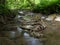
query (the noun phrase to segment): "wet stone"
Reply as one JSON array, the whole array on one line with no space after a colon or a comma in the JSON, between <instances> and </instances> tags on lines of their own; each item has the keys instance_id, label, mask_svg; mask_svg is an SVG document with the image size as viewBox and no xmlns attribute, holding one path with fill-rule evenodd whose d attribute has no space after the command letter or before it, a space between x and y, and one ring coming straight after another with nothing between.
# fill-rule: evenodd
<instances>
[{"instance_id":1,"label":"wet stone","mask_svg":"<svg viewBox=\"0 0 60 45\"><path fill-rule=\"evenodd\" d=\"M60 16L57 16L55 19L55 21L60 21Z\"/></svg>"},{"instance_id":2,"label":"wet stone","mask_svg":"<svg viewBox=\"0 0 60 45\"><path fill-rule=\"evenodd\" d=\"M57 14L50 14L52 15L47 15L49 16L45 19L48 21L53 21L56 17Z\"/></svg>"},{"instance_id":3,"label":"wet stone","mask_svg":"<svg viewBox=\"0 0 60 45\"><path fill-rule=\"evenodd\" d=\"M26 26L22 26L28 29L32 29L34 27L30 25L24 25Z\"/></svg>"}]
</instances>

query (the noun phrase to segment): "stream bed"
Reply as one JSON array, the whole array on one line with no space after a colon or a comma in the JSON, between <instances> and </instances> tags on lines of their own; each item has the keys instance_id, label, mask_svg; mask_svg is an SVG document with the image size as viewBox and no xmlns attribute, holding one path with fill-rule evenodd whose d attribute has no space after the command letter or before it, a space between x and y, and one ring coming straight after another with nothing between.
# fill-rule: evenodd
<instances>
[{"instance_id":1,"label":"stream bed","mask_svg":"<svg viewBox=\"0 0 60 45\"><path fill-rule=\"evenodd\" d=\"M28 12L27 14L23 14L27 12L23 12L21 11L19 12L19 14L16 16L15 20L17 24L16 28L17 27L15 31L3 31L3 32L6 32L4 33L5 34L4 36L6 37L0 37L0 45L46 45L43 42L40 38L35 38L36 37L30 36L30 34L26 32L26 31L24 32L24 29L21 28L20 26L21 26L21 24L22 24L22 27L27 28L31 30L32 29L35 30L36 27L36 25L35 26L30 25L30 23L32 24L35 20L38 20L39 21L39 19L42 19L44 22L41 23L42 25L41 29L44 29L46 27L46 29L45 30L60 30L60 22L59 21L60 21L60 18L59 15L56 16L56 14L50 15L49 16L42 15L40 13L35 15L38 15L38 16L35 17L33 17L33 20L32 20L32 16L34 16L35 14L34 13ZM40 34L40 32L38 33L37 33L39 30L36 33L39 36L40 36L39 34ZM24 17L24 15L29 15ZM28 25L26 25L26 22ZM23 19L25 19L24 21ZM26 28L25 30L27 30ZM31 20L32 20L32 23ZM30 16L30 15L32 15ZM41 15L39 16L39 15ZM24 22L22 23L22 22ZM23 17L23 18L22 18ZM40 31L41 31L41 30Z\"/></svg>"}]
</instances>

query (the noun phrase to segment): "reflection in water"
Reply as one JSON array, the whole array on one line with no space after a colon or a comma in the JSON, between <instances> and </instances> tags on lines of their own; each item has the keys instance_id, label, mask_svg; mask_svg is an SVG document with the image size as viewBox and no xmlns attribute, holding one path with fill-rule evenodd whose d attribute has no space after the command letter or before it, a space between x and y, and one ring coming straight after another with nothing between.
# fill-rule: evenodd
<instances>
[{"instance_id":1,"label":"reflection in water","mask_svg":"<svg viewBox=\"0 0 60 45\"><path fill-rule=\"evenodd\" d=\"M29 34L25 32L24 35L24 37L30 37Z\"/></svg>"},{"instance_id":2,"label":"reflection in water","mask_svg":"<svg viewBox=\"0 0 60 45\"><path fill-rule=\"evenodd\" d=\"M25 32L24 34L25 40L26 41L28 45L43 45L43 44L40 40L29 36L29 34Z\"/></svg>"},{"instance_id":3,"label":"reflection in water","mask_svg":"<svg viewBox=\"0 0 60 45\"><path fill-rule=\"evenodd\" d=\"M10 31L10 38L15 38L16 36L16 32L14 31Z\"/></svg>"},{"instance_id":4,"label":"reflection in water","mask_svg":"<svg viewBox=\"0 0 60 45\"><path fill-rule=\"evenodd\" d=\"M17 30L20 34L22 31L23 30L19 27L17 27Z\"/></svg>"}]
</instances>

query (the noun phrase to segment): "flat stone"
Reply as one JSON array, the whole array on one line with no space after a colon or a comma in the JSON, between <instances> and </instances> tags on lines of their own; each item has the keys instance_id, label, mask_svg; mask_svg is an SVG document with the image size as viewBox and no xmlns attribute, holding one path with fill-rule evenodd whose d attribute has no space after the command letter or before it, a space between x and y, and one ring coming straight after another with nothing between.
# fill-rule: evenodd
<instances>
[{"instance_id":1,"label":"flat stone","mask_svg":"<svg viewBox=\"0 0 60 45\"><path fill-rule=\"evenodd\" d=\"M23 16L18 15L17 18L21 18Z\"/></svg>"},{"instance_id":2,"label":"flat stone","mask_svg":"<svg viewBox=\"0 0 60 45\"><path fill-rule=\"evenodd\" d=\"M20 14L24 14L24 12L23 11L19 11Z\"/></svg>"},{"instance_id":3,"label":"flat stone","mask_svg":"<svg viewBox=\"0 0 60 45\"><path fill-rule=\"evenodd\" d=\"M59 16L55 18L55 21L60 21L60 16Z\"/></svg>"},{"instance_id":4,"label":"flat stone","mask_svg":"<svg viewBox=\"0 0 60 45\"><path fill-rule=\"evenodd\" d=\"M56 18L56 14L52 14L50 15L45 19L48 21L52 21Z\"/></svg>"},{"instance_id":5,"label":"flat stone","mask_svg":"<svg viewBox=\"0 0 60 45\"><path fill-rule=\"evenodd\" d=\"M23 26L28 29L33 28L33 26L29 25L25 25L27 26Z\"/></svg>"}]
</instances>

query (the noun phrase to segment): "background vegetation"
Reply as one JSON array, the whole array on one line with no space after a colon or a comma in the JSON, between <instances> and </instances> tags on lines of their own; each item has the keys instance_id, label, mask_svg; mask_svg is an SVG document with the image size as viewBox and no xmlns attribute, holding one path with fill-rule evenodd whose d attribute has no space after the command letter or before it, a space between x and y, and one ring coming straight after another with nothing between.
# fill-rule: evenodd
<instances>
[{"instance_id":1,"label":"background vegetation","mask_svg":"<svg viewBox=\"0 0 60 45\"><path fill-rule=\"evenodd\" d=\"M0 15L3 11L5 15L6 14L8 13L6 12L10 12L7 10L13 10L24 9L28 9L33 11L34 12L40 12L50 14L50 13L54 13L55 11L55 13L60 12L60 0L3 0L5 1L1 0L0 9Z\"/></svg>"},{"instance_id":2,"label":"background vegetation","mask_svg":"<svg viewBox=\"0 0 60 45\"><path fill-rule=\"evenodd\" d=\"M43 12L46 13L46 12L49 13L51 10L52 12L59 12L60 10L59 9L60 9L60 0L6 0L6 7L8 7L8 9L29 9L33 11L36 11L36 12ZM48 7L48 10L47 10ZM48 11L49 11L49 12Z\"/></svg>"}]
</instances>

